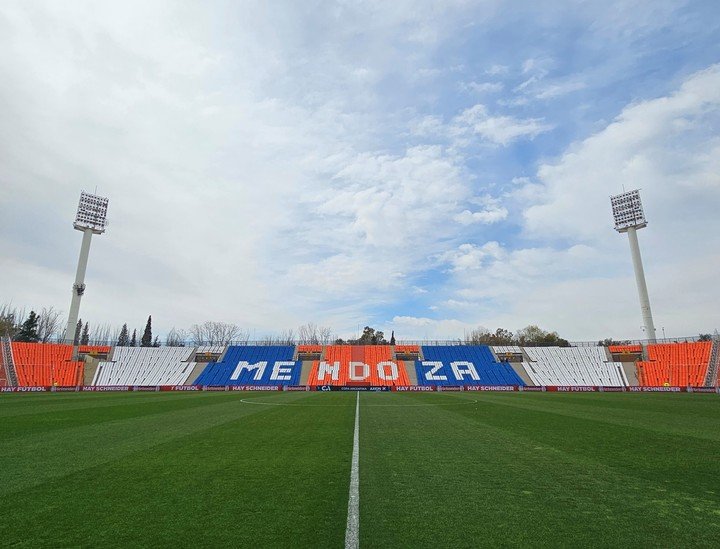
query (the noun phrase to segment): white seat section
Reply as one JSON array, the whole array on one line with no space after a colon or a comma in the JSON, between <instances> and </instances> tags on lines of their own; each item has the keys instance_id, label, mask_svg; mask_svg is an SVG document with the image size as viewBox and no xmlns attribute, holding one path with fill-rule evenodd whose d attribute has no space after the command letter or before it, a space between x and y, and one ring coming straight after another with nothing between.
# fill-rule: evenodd
<instances>
[{"instance_id":1,"label":"white seat section","mask_svg":"<svg viewBox=\"0 0 720 549\"><path fill-rule=\"evenodd\" d=\"M621 363L607 361L607 356L604 348L594 347L525 347L524 350L531 362L522 362L532 381L537 385L571 385L616 386L627 386L627 380L622 369Z\"/></svg>"},{"instance_id":2,"label":"white seat section","mask_svg":"<svg viewBox=\"0 0 720 549\"><path fill-rule=\"evenodd\" d=\"M181 385L185 383L195 367L196 363L188 361L195 351L195 347L150 347L146 348L126 347L116 347L113 357L114 361L100 362L93 380L93 385Z\"/></svg>"},{"instance_id":3,"label":"white seat section","mask_svg":"<svg viewBox=\"0 0 720 549\"><path fill-rule=\"evenodd\" d=\"M495 355L502 354L522 354L521 348L518 346L491 346L492 350L497 354Z\"/></svg>"}]
</instances>

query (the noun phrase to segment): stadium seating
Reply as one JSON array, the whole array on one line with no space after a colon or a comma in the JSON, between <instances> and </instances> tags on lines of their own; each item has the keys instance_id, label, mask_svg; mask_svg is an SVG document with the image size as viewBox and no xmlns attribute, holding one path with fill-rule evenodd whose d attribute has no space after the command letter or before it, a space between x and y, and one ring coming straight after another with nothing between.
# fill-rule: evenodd
<instances>
[{"instance_id":1,"label":"stadium seating","mask_svg":"<svg viewBox=\"0 0 720 549\"><path fill-rule=\"evenodd\" d=\"M337 386L358 385L387 386L402 386L410 384L404 365L392 359L392 347L385 345L352 346L348 345L333 345L325 347L325 356L323 360L313 362L309 377L308 384L313 385L333 385Z\"/></svg>"},{"instance_id":2,"label":"stadium seating","mask_svg":"<svg viewBox=\"0 0 720 549\"><path fill-rule=\"evenodd\" d=\"M683 386L702 386L705 382L712 349L712 342L697 342L691 343L655 344L647 345L648 361L638 361L638 378L641 386L660 386L664 385Z\"/></svg>"},{"instance_id":3,"label":"stadium seating","mask_svg":"<svg viewBox=\"0 0 720 549\"><path fill-rule=\"evenodd\" d=\"M633 354L642 353L642 345L610 345L609 349L612 354Z\"/></svg>"},{"instance_id":4,"label":"stadium seating","mask_svg":"<svg viewBox=\"0 0 720 549\"><path fill-rule=\"evenodd\" d=\"M599 347L527 347L523 349L530 359L530 362L523 362L523 366L533 383L537 385L585 385L608 386L626 386L627 382L622 368L622 364L618 362L608 362L605 348Z\"/></svg>"},{"instance_id":5,"label":"stadium seating","mask_svg":"<svg viewBox=\"0 0 720 549\"><path fill-rule=\"evenodd\" d=\"M195 381L196 385L220 386L231 385L298 385L301 371L301 362L293 361L294 351L294 346L229 346L222 361L218 362L210 362Z\"/></svg>"},{"instance_id":6,"label":"stadium seating","mask_svg":"<svg viewBox=\"0 0 720 549\"><path fill-rule=\"evenodd\" d=\"M34 343L12 342L12 351L19 386L72 386L82 384L83 362L72 362L73 347L69 345L42 343Z\"/></svg>"},{"instance_id":7,"label":"stadium seating","mask_svg":"<svg viewBox=\"0 0 720 549\"><path fill-rule=\"evenodd\" d=\"M422 346L424 360L415 362L418 385L448 386L467 385L526 385L508 363L498 363L494 358L489 346Z\"/></svg>"},{"instance_id":8,"label":"stadium seating","mask_svg":"<svg viewBox=\"0 0 720 549\"><path fill-rule=\"evenodd\" d=\"M103 361L99 363L92 385L116 386L133 385L179 385L185 383L196 363L188 361L194 352L194 348L176 347L116 347L111 361Z\"/></svg>"}]
</instances>

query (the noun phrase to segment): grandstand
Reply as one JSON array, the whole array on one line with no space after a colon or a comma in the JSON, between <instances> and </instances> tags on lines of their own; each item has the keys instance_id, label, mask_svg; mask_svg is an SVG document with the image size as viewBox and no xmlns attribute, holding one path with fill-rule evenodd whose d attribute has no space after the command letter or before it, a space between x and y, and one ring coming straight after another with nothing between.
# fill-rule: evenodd
<instances>
[{"instance_id":1,"label":"grandstand","mask_svg":"<svg viewBox=\"0 0 720 549\"><path fill-rule=\"evenodd\" d=\"M664 344L652 344L647 347L648 361L638 361L638 376L640 385L647 386L671 385L696 387L705 385L712 349L712 342L700 342Z\"/></svg>"},{"instance_id":2,"label":"grandstand","mask_svg":"<svg viewBox=\"0 0 720 549\"><path fill-rule=\"evenodd\" d=\"M581 347L577 348L569 347L565 348L557 347L527 347L523 350L530 360L522 364L535 385L575 385L598 386L624 386L628 385L621 363L609 361L605 349L601 347Z\"/></svg>"},{"instance_id":3,"label":"grandstand","mask_svg":"<svg viewBox=\"0 0 720 549\"><path fill-rule=\"evenodd\" d=\"M179 385L185 383L197 363L189 361L194 353L194 348L176 347L116 347L111 361L103 361L99 364L91 385L119 386L130 385Z\"/></svg>"},{"instance_id":4,"label":"grandstand","mask_svg":"<svg viewBox=\"0 0 720 549\"><path fill-rule=\"evenodd\" d=\"M352 346L344 345L333 345L324 347L324 359L313 361L308 381L308 385L354 386L366 385L381 386L406 386L410 384L405 365L393 359L393 348L387 345Z\"/></svg>"},{"instance_id":5,"label":"grandstand","mask_svg":"<svg viewBox=\"0 0 720 549\"><path fill-rule=\"evenodd\" d=\"M195 381L196 385L218 386L263 385L275 386L280 385L298 385L300 375L300 363L293 359L295 350L293 346L229 346L225 352L222 361L209 363Z\"/></svg>"},{"instance_id":6,"label":"grandstand","mask_svg":"<svg viewBox=\"0 0 720 549\"><path fill-rule=\"evenodd\" d=\"M532 347L468 345L249 345L182 347L121 347L81 345L77 347L77 359L73 360L73 345L9 342L3 339L0 369L0 386L40 387L63 386L175 386L186 385L220 387L254 386L259 387L399 387L420 386L437 388L460 386L598 386L611 387L642 386L702 387L717 385L717 367L720 351L713 342L674 343L576 347Z\"/></svg>"},{"instance_id":7,"label":"grandstand","mask_svg":"<svg viewBox=\"0 0 720 549\"><path fill-rule=\"evenodd\" d=\"M452 386L469 384L486 385L515 385L522 386L526 384L508 363L501 363L496 361L489 347L485 346L422 346L422 352L424 360L416 362L418 385L441 386Z\"/></svg>"},{"instance_id":8,"label":"grandstand","mask_svg":"<svg viewBox=\"0 0 720 549\"><path fill-rule=\"evenodd\" d=\"M19 386L69 386L81 384L83 363L78 361L72 361L73 347L69 345L42 343L32 343L12 342L12 358Z\"/></svg>"}]
</instances>

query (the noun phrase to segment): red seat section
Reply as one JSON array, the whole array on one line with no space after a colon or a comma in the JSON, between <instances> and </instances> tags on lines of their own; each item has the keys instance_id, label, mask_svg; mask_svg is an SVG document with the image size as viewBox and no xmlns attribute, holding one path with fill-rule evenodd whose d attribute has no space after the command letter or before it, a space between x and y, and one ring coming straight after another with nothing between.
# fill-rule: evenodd
<instances>
[{"instance_id":1,"label":"red seat section","mask_svg":"<svg viewBox=\"0 0 720 549\"><path fill-rule=\"evenodd\" d=\"M634 354L642 352L642 345L612 345L608 347L612 354Z\"/></svg>"},{"instance_id":2,"label":"red seat section","mask_svg":"<svg viewBox=\"0 0 720 549\"><path fill-rule=\"evenodd\" d=\"M648 345L648 361L638 361L638 378L641 386L703 386L707 374L712 347L712 342L697 342L695 343L681 343Z\"/></svg>"},{"instance_id":3,"label":"red seat section","mask_svg":"<svg viewBox=\"0 0 720 549\"><path fill-rule=\"evenodd\" d=\"M82 384L83 368L83 362L72 362L72 355L73 347L69 345L40 343L30 343L12 342L13 357L19 386L73 386Z\"/></svg>"},{"instance_id":4,"label":"red seat section","mask_svg":"<svg viewBox=\"0 0 720 549\"><path fill-rule=\"evenodd\" d=\"M392 359L392 348L388 346L375 345L363 346L335 345L325 347L324 361L314 361L307 384L314 385L360 386L394 386L410 384L404 364Z\"/></svg>"}]
</instances>

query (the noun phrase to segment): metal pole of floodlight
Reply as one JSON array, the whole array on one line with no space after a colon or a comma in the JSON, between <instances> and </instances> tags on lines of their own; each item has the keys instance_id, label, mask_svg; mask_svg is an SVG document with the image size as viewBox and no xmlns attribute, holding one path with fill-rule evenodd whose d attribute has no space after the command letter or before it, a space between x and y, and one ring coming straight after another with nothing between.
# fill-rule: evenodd
<instances>
[{"instance_id":1,"label":"metal pole of floodlight","mask_svg":"<svg viewBox=\"0 0 720 549\"><path fill-rule=\"evenodd\" d=\"M611 202L616 231L628 234L633 265L643 321L650 341L656 342L656 332L653 320L637 234L637 230L647 226L640 197L639 190L635 190L611 197Z\"/></svg>"},{"instance_id":2,"label":"metal pole of floodlight","mask_svg":"<svg viewBox=\"0 0 720 549\"><path fill-rule=\"evenodd\" d=\"M68 321L64 338L65 343L73 344L79 314L80 302L85 290L85 285L84 281L89 255L92 234L102 234L105 230L107 223L106 219L107 215L108 199L87 193L83 191L80 198L76 218L73 225L75 229L83 232L83 236L75 279L72 289L72 297Z\"/></svg>"}]
</instances>

